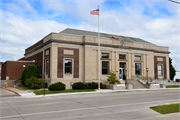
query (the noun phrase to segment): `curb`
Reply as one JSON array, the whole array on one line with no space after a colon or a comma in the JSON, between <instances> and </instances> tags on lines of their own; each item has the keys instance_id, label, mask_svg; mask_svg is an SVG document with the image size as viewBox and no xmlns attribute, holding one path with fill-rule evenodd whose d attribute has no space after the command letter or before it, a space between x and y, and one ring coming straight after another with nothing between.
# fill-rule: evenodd
<instances>
[{"instance_id":1,"label":"curb","mask_svg":"<svg viewBox=\"0 0 180 120\"><path fill-rule=\"evenodd\" d=\"M20 94L14 91L7 88L5 88L5 89L18 95L21 96Z\"/></svg>"},{"instance_id":2,"label":"curb","mask_svg":"<svg viewBox=\"0 0 180 120\"><path fill-rule=\"evenodd\" d=\"M134 92L149 91L155 91L164 90L162 91L167 90L180 90L180 88L166 88L150 89L139 89L123 90L109 90L111 89L107 90L98 90L90 92L79 92L69 93L65 93L49 94L45 94L45 96L43 95L36 95L35 93L31 92L28 91L27 95L24 94L23 96L21 93L18 93L12 90L6 88L6 90L8 90L15 93L16 94L20 95L18 96L27 97L43 97L58 96L73 95L80 95L91 94L95 94L110 93L125 92ZM28 95L28 93L30 93L33 95Z\"/></svg>"}]
</instances>

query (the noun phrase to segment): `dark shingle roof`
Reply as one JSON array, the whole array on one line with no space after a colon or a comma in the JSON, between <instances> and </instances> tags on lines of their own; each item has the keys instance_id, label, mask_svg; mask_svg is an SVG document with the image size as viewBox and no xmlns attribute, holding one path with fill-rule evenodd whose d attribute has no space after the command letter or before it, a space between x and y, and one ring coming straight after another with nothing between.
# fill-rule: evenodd
<instances>
[{"instance_id":1,"label":"dark shingle roof","mask_svg":"<svg viewBox=\"0 0 180 120\"><path fill-rule=\"evenodd\" d=\"M61 33L70 34L83 36L87 35L90 36L96 36L97 37L98 36L98 32L94 32L82 30L75 29L69 28L66 29L60 32ZM121 39L126 40L132 42L137 42L146 43L150 43L151 45L151 43L146 41L139 38L128 37L124 36L116 35L104 33L100 33L100 37L107 38L112 38L112 36L116 36L117 38L123 40Z\"/></svg>"}]
</instances>

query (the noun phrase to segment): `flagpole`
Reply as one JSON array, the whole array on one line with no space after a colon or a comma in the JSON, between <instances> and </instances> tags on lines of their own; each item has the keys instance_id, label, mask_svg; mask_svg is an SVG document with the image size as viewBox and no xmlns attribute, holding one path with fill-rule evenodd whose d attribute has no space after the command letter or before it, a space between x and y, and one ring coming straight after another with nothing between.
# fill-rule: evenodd
<instances>
[{"instance_id":1,"label":"flagpole","mask_svg":"<svg viewBox=\"0 0 180 120\"><path fill-rule=\"evenodd\" d=\"M99 14L98 16L98 89L100 89L100 41L99 28ZM98 8L99 10L99 6L98 4Z\"/></svg>"}]
</instances>

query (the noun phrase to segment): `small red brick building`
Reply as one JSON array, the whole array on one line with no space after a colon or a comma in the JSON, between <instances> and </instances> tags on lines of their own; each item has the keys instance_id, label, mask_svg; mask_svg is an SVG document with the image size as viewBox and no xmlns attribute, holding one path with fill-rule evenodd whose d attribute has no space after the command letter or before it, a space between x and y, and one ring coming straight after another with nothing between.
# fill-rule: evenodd
<instances>
[{"instance_id":1,"label":"small red brick building","mask_svg":"<svg viewBox=\"0 0 180 120\"><path fill-rule=\"evenodd\" d=\"M1 73L1 80L5 80L9 87L13 87L14 86L14 82L15 80L19 80L21 78L22 72L24 69L28 67L28 65L30 65L34 64L34 61L27 61L19 60L17 61L7 61L2 64L2 69L3 69Z\"/></svg>"}]
</instances>

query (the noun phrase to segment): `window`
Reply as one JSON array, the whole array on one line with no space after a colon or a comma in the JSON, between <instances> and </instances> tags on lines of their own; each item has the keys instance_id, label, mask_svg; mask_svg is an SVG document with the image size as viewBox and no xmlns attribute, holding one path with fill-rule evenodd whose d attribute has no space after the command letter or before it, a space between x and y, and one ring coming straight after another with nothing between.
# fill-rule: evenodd
<instances>
[{"instance_id":1,"label":"window","mask_svg":"<svg viewBox=\"0 0 180 120\"><path fill-rule=\"evenodd\" d=\"M162 76L163 74L163 65L158 65L158 76Z\"/></svg>"},{"instance_id":2,"label":"window","mask_svg":"<svg viewBox=\"0 0 180 120\"><path fill-rule=\"evenodd\" d=\"M141 63L135 63L135 74L137 75L141 75L142 71L141 73L142 70L141 69Z\"/></svg>"},{"instance_id":3,"label":"window","mask_svg":"<svg viewBox=\"0 0 180 120\"><path fill-rule=\"evenodd\" d=\"M49 66L49 61L50 60L46 59L46 76L48 74Z\"/></svg>"},{"instance_id":4,"label":"window","mask_svg":"<svg viewBox=\"0 0 180 120\"><path fill-rule=\"evenodd\" d=\"M106 76L109 72L109 61L102 61L102 74L106 74Z\"/></svg>"},{"instance_id":5,"label":"window","mask_svg":"<svg viewBox=\"0 0 180 120\"><path fill-rule=\"evenodd\" d=\"M109 58L109 53L102 53L101 56L101 58Z\"/></svg>"},{"instance_id":6,"label":"window","mask_svg":"<svg viewBox=\"0 0 180 120\"><path fill-rule=\"evenodd\" d=\"M141 56L135 56L135 61L141 61Z\"/></svg>"},{"instance_id":7,"label":"window","mask_svg":"<svg viewBox=\"0 0 180 120\"><path fill-rule=\"evenodd\" d=\"M65 74L72 74L72 59L65 59L64 64L65 62Z\"/></svg>"},{"instance_id":8,"label":"window","mask_svg":"<svg viewBox=\"0 0 180 120\"><path fill-rule=\"evenodd\" d=\"M124 60L126 60L126 55L123 55L119 54L119 59Z\"/></svg>"}]
</instances>

